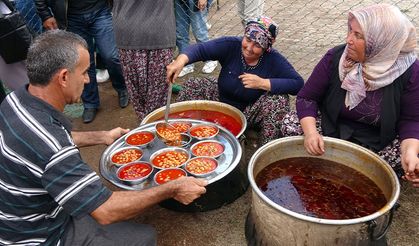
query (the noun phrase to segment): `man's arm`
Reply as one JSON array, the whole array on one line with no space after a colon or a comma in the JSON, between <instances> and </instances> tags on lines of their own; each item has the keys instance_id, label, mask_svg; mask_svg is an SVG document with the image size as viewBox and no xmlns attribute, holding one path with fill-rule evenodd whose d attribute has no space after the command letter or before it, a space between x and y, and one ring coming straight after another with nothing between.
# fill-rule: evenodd
<instances>
[{"instance_id":1,"label":"man's arm","mask_svg":"<svg viewBox=\"0 0 419 246\"><path fill-rule=\"evenodd\" d=\"M115 191L108 200L90 214L99 223L104 225L126 220L136 217L147 208L169 198L173 198L186 205L190 203L197 198L206 192L205 186L207 185L207 181L202 179L198 179L191 177L183 177L181 178L162 185L140 191Z\"/></svg>"},{"instance_id":2,"label":"man's arm","mask_svg":"<svg viewBox=\"0 0 419 246\"><path fill-rule=\"evenodd\" d=\"M37 13L43 22L48 19L54 16L52 14L48 5L48 1L44 0L35 0L35 4L37 12Z\"/></svg>"},{"instance_id":3,"label":"man's arm","mask_svg":"<svg viewBox=\"0 0 419 246\"><path fill-rule=\"evenodd\" d=\"M117 139L129 132L129 129L124 129L119 127L113 129L109 131L100 131L82 132L78 132L74 131L71 133L74 142L77 146L82 147L101 144L109 145L111 144Z\"/></svg>"}]
</instances>

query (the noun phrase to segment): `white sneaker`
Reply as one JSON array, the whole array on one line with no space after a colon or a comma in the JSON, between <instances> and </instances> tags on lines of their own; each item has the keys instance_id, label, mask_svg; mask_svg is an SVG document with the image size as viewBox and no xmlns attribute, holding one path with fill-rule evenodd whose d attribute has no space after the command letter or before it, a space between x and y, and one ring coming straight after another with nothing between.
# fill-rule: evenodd
<instances>
[{"instance_id":1,"label":"white sneaker","mask_svg":"<svg viewBox=\"0 0 419 246\"><path fill-rule=\"evenodd\" d=\"M202 70L202 72L207 74L212 73L215 69L217 67L218 63L217 61L207 61L203 67Z\"/></svg>"},{"instance_id":2,"label":"white sneaker","mask_svg":"<svg viewBox=\"0 0 419 246\"><path fill-rule=\"evenodd\" d=\"M190 73L194 72L194 65L192 64L188 64L190 65L186 65L179 74L178 77L180 78Z\"/></svg>"},{"instance_id":3,"label":"white sneaker","mask_svg":"<svg viewBox=\"0 0 419 246\"><path fill-rule=\"evenodd\" d=\"M100 83L108 81L110 77L108 72L107 69L97 69L96 72L96 78L98 83Z\"/></svg>"}]
</instances>

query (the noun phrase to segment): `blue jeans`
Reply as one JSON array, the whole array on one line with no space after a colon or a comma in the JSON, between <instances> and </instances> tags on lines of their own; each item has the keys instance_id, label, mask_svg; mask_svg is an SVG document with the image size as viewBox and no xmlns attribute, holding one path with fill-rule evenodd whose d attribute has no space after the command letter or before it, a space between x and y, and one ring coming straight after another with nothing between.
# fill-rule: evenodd
<instances>
[{"instance_id":1,"label":"blue jeans","mask_svg":"<svg viewBox=\"0 0 419 246\"><path fill-rule=\"evenodd\" d=\"M100 102L97 82L96 77L96 71L94 51L97 48L109 73L113 88L118 92L126 90L126 86L124 80L118 53L116 46L114 33L112 23L112 18L110 9L106 6L98 10L83 14L68 14L68 26L67 30L80 35L85 39L88 45L90 57L90 67L88 71L90 83L86 84L82 94L82 98L85 108L97 108L100 106Z\"/></svg>"},{"instance_id":2,"label":"blue jeans","mask_svg":"<svg viewBox=\"0 0 419 246\"><path fill-rule=\"evenodd\" d=\"M208 34L208 30L206 26L206 16L207 8L203 11L198 11L194 12L194 0L185 0L185 3L181 0L175 0L175 6L176 28L176 44L179 50L179 54L183 52L189 45L190 41L189 36L189 30L192 26L192 32L197 42L205 42L209 40Z\"/></svg>"}]
</instances>

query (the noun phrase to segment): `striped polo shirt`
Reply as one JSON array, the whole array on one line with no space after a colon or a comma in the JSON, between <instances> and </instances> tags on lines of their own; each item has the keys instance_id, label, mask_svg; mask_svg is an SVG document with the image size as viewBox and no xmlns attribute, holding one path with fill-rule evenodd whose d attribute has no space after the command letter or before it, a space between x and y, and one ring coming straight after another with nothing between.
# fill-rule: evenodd
<instances>
[{"instance_id":1,"label":"striped polo shirt","mask_svg":"<svg viewBox=\"0 0 419 246\"><path fill-rule=\"evenodd\" d=\"M29 94L26 86L9 94L0 106L0 245L58 245L71 216L78 217L88 215L106 201L111 196L111 191L102 184L99 177L82 159L78 149L72 140L71 134L71 124L65 116L44 101Z\"/></svg>"}]
</instances>

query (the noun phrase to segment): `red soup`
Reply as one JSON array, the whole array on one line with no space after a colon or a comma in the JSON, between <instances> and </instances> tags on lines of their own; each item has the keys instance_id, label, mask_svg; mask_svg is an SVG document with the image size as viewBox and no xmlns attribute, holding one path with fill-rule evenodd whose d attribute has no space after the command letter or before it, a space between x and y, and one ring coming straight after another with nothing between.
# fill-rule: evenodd
<instances>
[{"instance_id":1,"label":"red soup","mask_svg":"<svg viewBox=\"0 0 419 246\"><path fill-rule=\"evenodd\" d=\"M214 159L202 157L198 157L200 158L195 158L188 162L185 168L187 171L193 174L203 175L208 173L211 172L217 168L217 163Z\"/></svg>"},{"instance_id":2,"label":"red soup","mask_svg":"<svg viewBox=\"0 0 419 246\"><path fill-rule=\"evenodd\" d=\"M191 150L194 155L197 156L217 157L217 156L221 155L224 151L224 146L221 144L216 142L212 142L208 141L209 142L202 141L204 142L200 142L193 146L193 147Z\"/></svg>"},{"instance_id":3,"label":"red soup","mask_svg":"<svg viewBox=\"0 0 419 246\"><path fill-rule=\"evenodd\" d=\"M118 152L112 155L111 161L116 164L120 164L119 165L130 163L134 161L139 160L142 156L143 154L141 150L133 148L128 148L130 149L125 149Z\"/></svg>"},{"instance_id":4,"label":"red soup","mask_svg":"<svg viewBox=\"0 0 419 246\"><path fill-rule=\"evenodd\" d=\"M170 124L177 129L180 133L184 133L188 132L189 129L192 125L192 123L184 122L175 122Z\"/></svg>"},{"instance_id":5,"label":"red soup","mask_svg":"<svg viewBox=\"0 0 419 246\"><path fill-rule=\"evenodd\" d=\"M173 151L169 151L161 153L153 158L152 162L155 167L162 168L172 168L181 166L184 163L188 160L188 156L187 154L183 152Z\"/></svg>"},{"instance_id":6,"label":"red soup","mask_svg":"<svg viewBox=\"0 0 419 246\"><path fill-rule=\"evenodd\" d=\"M154 139L154 135L150 132L146 131L140 131L142 132L137 132L132 134L127 137L126 142L127 144L132 145L143 145L147 144L153 140Z\"/></svg>"},{"instance_id":7,"label":"red soup","mask_svg":"<svg viewBox=\"0 0 419 246\"><path fill-rule=\"evenodd\" d=\"M162 170L155 174L155 182L160 185L168 182L179 178L186 175L185 171L181 169L164 169L166 170Z\"/></svg>"},{"instance_id":8,"label":"red soup","mask_svg":"<svg viewBox=\"0 0 419 246\"><path fill-rule=\"evenodd\" d=\"M121 179L126 180L134 180L142 178L147 176L151 173L152 169L152 168L149 164L145 163L134 163L136 164L131 164L126 166L118 173L118 177Z\"/></svg>"},{"instance_id":9,"label":"red soup","mask_svg":"<svg viewBox=\"0 0 419 246\"><path fill-rule=\"evenodd\" d=\"M231 116L223 113L221 112L209 110L185 110L187 111L183 111L170 114L170 118L182 118L202 120L210 122L215 123L224 127L230 131L233 135L237 136L240 132L242 127L241 123Z\"/></svg>"},{"instance_id":10,"label":"red soup","mask_svg":"<svg viewBox=\"0 0 419 246\"><path fill-rule=\"evenodd\" d=\"M207 125L198 125L190 129L190 135L194 137L203 138L207 138L214 137L218 132L218 128L213 126Z\"/></svg>"}]
</instances>

